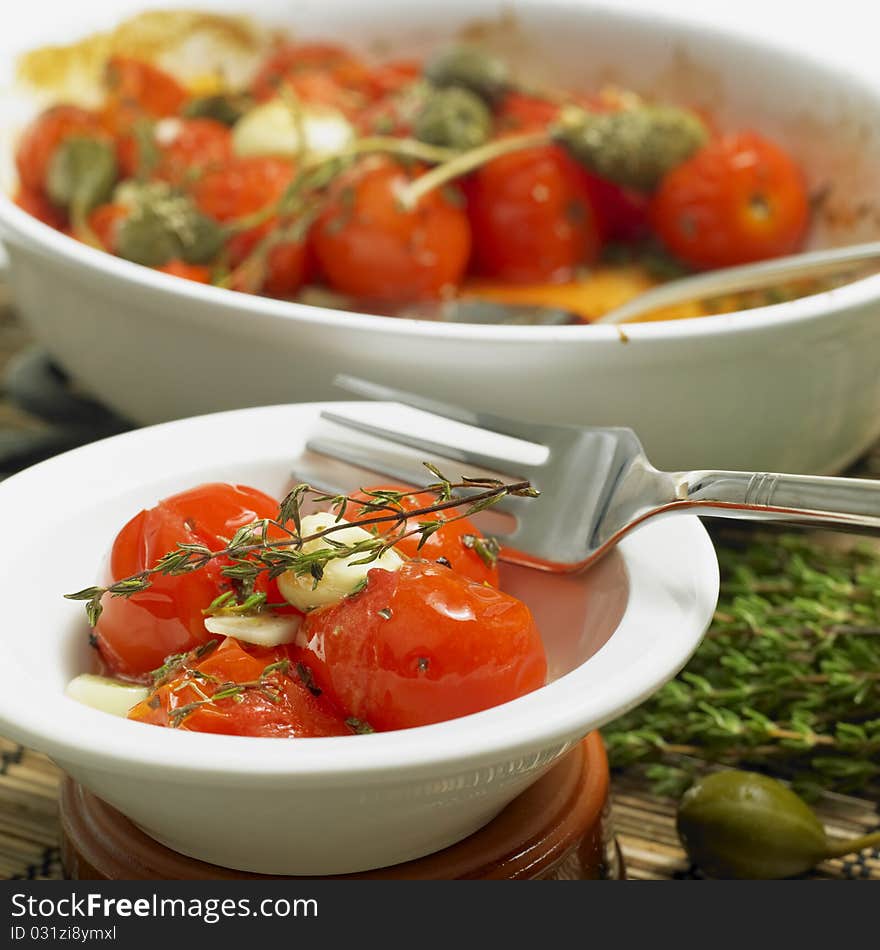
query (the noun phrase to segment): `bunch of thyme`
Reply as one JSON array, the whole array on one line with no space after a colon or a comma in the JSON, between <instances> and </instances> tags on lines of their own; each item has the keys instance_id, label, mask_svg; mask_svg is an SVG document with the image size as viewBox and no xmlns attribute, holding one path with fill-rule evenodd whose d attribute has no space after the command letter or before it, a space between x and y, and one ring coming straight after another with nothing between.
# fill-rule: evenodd
<instances>
[{"instance_id":1,"label":"bunch of thyme","mask_svg":"<svg viewBox=\"0 0 880 950\"><path fill-rule=\"evenodd\" d=\"M876 796L880 791L880 553L863 544L846 549L831 547L806 535L760 533L739 550L719 546L723 588L712 627L686 669L648 702L603 730L613 767L635 767L647 773L659 794L679 795L705 763L759 770L790 781L804 795L814 798L820 789Z\"/></svg>"},{"instance_id":2,"label":"bunch of thyme","mask_svg":"<svg viewBox=\"0 0 880 950\"><path fill-rule=\"evenodd\" d=\"M437 481L418 491L435 494L435 502L410 511L401 503L413 490L361 490L367 501L347 495L327 495L302 483L293 488L281 503L276 519L263 519L241 527L222 549L213 550L201 543L182 542L144 570L104 586L92 586L64 596L68 599L84 602L90 624L95 627L101 615L104 595L129 598L150 588L154 576L179 576L197 571L218 560L224 562L220 572L229 581L243 601L231 603L228 594L221 595L206 611L241 612L260 611L266 598L253 594L254 583L261 574L273 579L290 570L297 576L312 576L315 586L322 579L325 567L332 560L357 556L352 565L372 563L407 536L419 536L419 548L447 523L471 516L499 502L504 496L535 497L539 494L527 480L507 483L497 479L464 477L454 483L431 464L423 463ZM337 521L325 529L305 536L301 534L302 505L309 499L318 504L329 504ZM369 530L370 536L346 545L332 535L353 525ZM356 505L364 515L353 521L343 521L349 505ZM306 552L305 544L321 539L326 543ZM465 509L451 516L431 517L454 509ZM495 549L484 545L480 556Z\"/></svg>"}]
</instances>

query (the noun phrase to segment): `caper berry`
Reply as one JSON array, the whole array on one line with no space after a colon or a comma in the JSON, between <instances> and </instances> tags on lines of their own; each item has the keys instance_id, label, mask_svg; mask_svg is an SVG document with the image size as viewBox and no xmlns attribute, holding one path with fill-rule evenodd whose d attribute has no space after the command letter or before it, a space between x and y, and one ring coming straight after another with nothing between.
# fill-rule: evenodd
<instances>
[{"instance_id":1,"label":"caper berry","mask_svg":"<svg viewBox=\"0 0 880 950\"><path fill-rule=\"evenodd\" d=\"M109 198L117 177L117 165L114 147L111 143L80 136L74 136L65 140L55 151L49 164L46 185L48 195L55 204L70 210L72 214L82 216Z\"/></svg>"},{"instance_id":2,"label":"caper berry","mask_svg":"<svg viewBox=\"0 0 880 950\"><path fill-rule=\"evenodd\" d=\"M828 856L830 851L822 824L806 803L785 785L764 775L738 770L730 770L710 774L698 780L684 795L678 808L677 825L680 838L690 858L709 876L719 878L750 879L777 879L804 873Z\"/></svg>"},{"instance_id":3,"label":"caper berry","mask_svg":"<svg viewBox=\"0 0 880 950\"><path fill-rule=\"evenodd\" d=\"M707 140L708 134L705 125L693 112L671 106L647 105L608 113L589 113L577 107L572 107L564 111L555 135L578 161L600 176L616 183L642 191L652 191L667 172L691 156Z\"/></svg>"},{"instance_id":4,"label":"caper berry","mask_svg":"<svg viewBox=\"0 0 880 950\"><path fill-rule=\"evenodd\" d=\"M191 216L184 233L180 235L182 247L180 256L188 263L197 264L209 263L219 252L224 242L225 236L222 228L216 221L196 211Z\"/></svg>"},{"instance_id":5,"label":"caper berry","mask_svg":"<svg viewBox=\"0 0 880 950\"><path fill-rule=\"evenodd\" d=\"M183 115L189 118L209 118L231 127L252 107L253 103L249 97L239 94L221 93L195 98L189 101L184 108Z\"/></svg>"},{"instance_id":6,"label":"caper berry","mask_svg":"<svg viewBox=\"0 0 880 950\"><path fill-rule=\"evenodd\" d=\"M491 134L492 118L489 109L482 99L465 88L453 87L439 88L430 93L414 119L413 130L416 138L429 144L464 150L483 144Z\"/></svg>"},{"instance_id":7,"label":"caper berry","mask_svg":"<svg viewBox=\"0 0 880 950\"><path fill-rule=\"evenodd\" d=\"M510 81L507 65L503 61L479 48L471 45L454 45L438 51L426 64L424 72L426 78L436 86L458 86L469 90L491 104L497 102L508 88Z\"/></svg>"},{"instance_id":8,"label":"caper berry","mask_svg":"<svg viewBox=\"0 0 880 950\"><path fill-rule=\"evenodd\" d=\"M151 267L158 267L179 256L181 251L181 244L175 232L169 228L167 218L151 205L142 205L120 223L116 237L116 251L119 256L128 260Z\"/></svg>"}]
</instances>

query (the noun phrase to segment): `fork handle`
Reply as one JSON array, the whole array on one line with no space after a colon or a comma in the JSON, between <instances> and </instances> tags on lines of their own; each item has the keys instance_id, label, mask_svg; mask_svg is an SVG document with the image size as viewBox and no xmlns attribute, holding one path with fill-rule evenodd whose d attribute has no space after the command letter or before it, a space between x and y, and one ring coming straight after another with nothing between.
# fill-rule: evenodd
<instances>
[{"instance_id":1,"label":"fork handle","mask_svg":"<svg viewBox=\"0 0 880 950\"><path fill-rule=\"evenodd\" d=\"M865 529L880 530L880 481L852 478L722 471L697 471L673 475L678 487L677 498L686 507L697 507L699 514L736 518L820 524L843 529Z\"/></svg>"}]
</instances>

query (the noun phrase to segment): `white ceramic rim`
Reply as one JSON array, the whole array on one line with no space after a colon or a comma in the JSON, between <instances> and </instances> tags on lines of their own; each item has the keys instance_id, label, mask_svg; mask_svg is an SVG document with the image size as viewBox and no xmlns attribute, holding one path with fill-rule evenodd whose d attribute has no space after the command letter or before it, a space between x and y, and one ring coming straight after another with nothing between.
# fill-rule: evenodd
<instances>
[{"instance_id":1,"label":"white ceramic rim","mask_svg":"<svg viewBox=\"0 0 880 950\"><path fill-rule=\"evenodd\" d=\"M26 685L11 679L0 692L0 724L23 742L60 759L110 771L144 775L161 768L182 782L199 783L208 778L230 785L246 785L259 775L260 780L309 784L343 783L354 779L378 782L399 769L413 775L435 774L443 768L458 768L535 753L583 733L585 721L594 729L640 703L685 665L711 620L718 595L718 563L709 537L696 517L683 515L650 526L662 538L674 525L675 539L684 556L652 558L657 584L671 584L688 571L694 599L674 605L678 616L661 630L661 654L654 648L626 669L593 683L596 674L584 673L607 646L599 650L591 660L539 690L501 706L435 725L357 737L305 738L296 740L295 747L276 739L211 735L153 728L112 717L69 700L59 692L35 702ZM275 427L294 412L317 414L322 404L299 404L232 411L171 422L119 435L56 456L0 483L0 510L32 510L34 496L46 497L51 485L62 484L68 476L99 469L103 460L123 457L140 440L167 445L173 430L194 445L208 445L257 417ZM615 637L632 627L658 628L655 600L641 592L635 582ZM640 550L639 531L622 541L620 550L628 576Z\"/></svg>"},{"instance_id":2,"label":"white ceramic rim","mask_svg":"<svg viewBox=\"0 0 880 950\"><path fill-rule=\"evenodd\" d=\"M515 341L568 343L574 340L620 341L619 327L606 325L546 326L498 326L442 323L351 312L252 295L184 280L129 262L90 247L51 228L17 207L6 194L0 194L0 224L43 254L56 255L70 265L79 266L173 299L183 297L211 306L228 318L244 309L266 317L351 330L353 321L359 330L391 331L412 336L501 344ZM632 340L672 341L750 332L768 325L781 326L823 318L829 314L874 302L880 294L880 273L846 285L792 301L732 313L667 321L626 324L626 336ZM824 73L831 84L880 100L880 91L850 70L814 55L802 55L768 41L739 34L732 35L709 25L690 23L679 15L618 9L608 3L585 3L580 0L542 0L577 17L592 7L607 17L661 30L672 29L695 38L713 39L788 61L793 66L804 64L817 73Z\"/></svg>"}]
</instances>

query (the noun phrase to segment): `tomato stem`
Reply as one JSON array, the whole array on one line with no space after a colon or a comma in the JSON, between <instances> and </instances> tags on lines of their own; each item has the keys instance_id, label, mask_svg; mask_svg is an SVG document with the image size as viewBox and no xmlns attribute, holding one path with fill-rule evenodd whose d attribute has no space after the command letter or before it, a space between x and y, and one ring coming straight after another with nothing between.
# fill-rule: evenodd
<instances>
[{"instance_id":1,"label":"tomato stem","mask_svg":"<svg viewBox=\"0 0 880 950\"><path fill-rule=\"evenodd\" d=\"M497 158L514 152L547 145L552 141L549 131L545 130L494 140L454 156L413 181L399 191L397 197L404 210L411 211L425 195L451 181L468 173Z\"/></svg>"}]
</instances>

